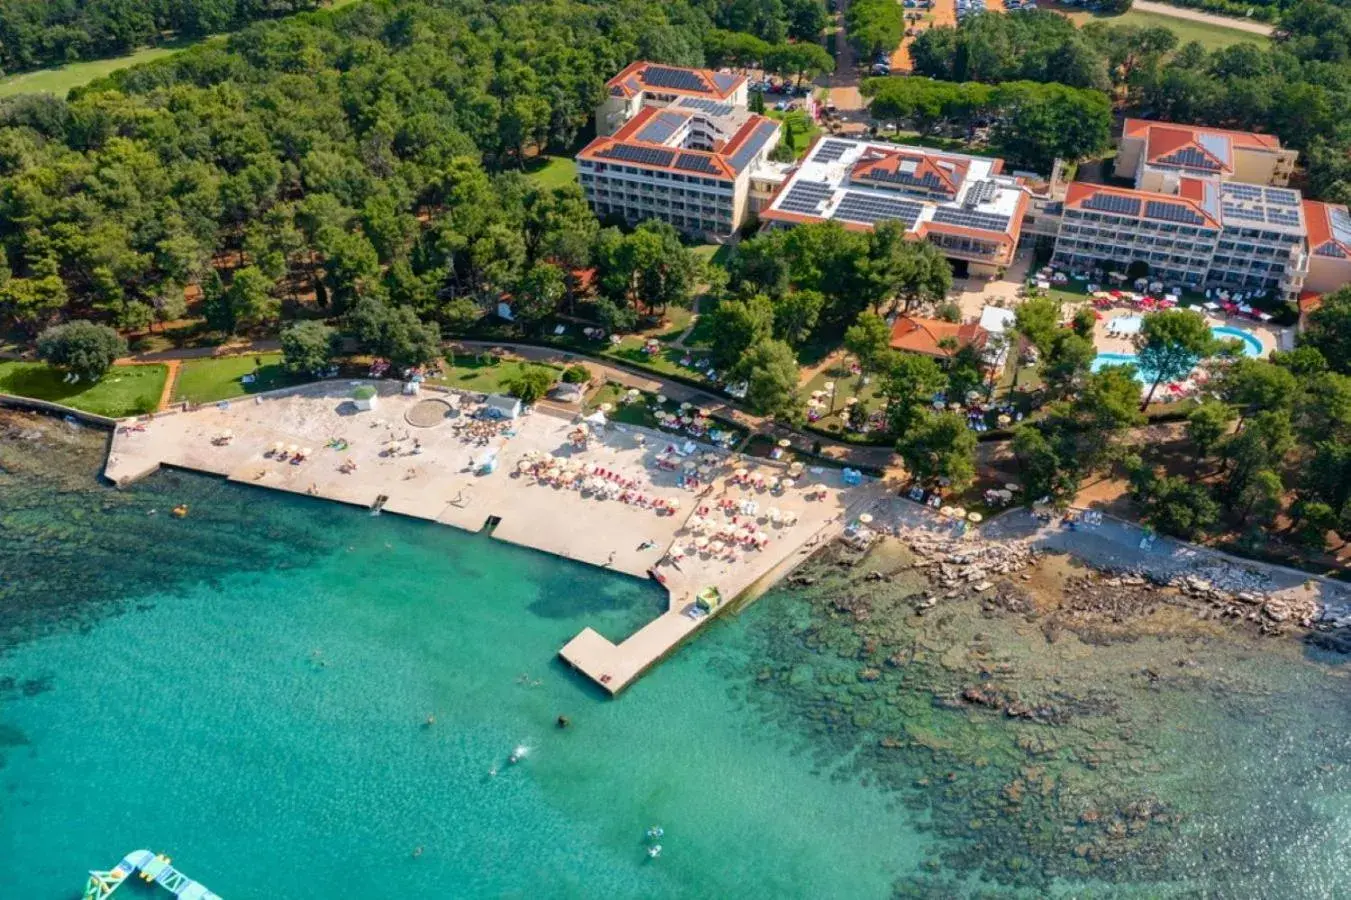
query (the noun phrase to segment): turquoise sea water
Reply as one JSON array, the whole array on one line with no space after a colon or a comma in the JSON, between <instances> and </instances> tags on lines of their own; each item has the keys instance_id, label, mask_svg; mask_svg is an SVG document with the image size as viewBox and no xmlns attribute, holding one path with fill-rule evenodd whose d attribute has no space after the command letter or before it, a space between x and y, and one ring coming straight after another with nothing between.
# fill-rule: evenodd
<instances>
[{"instance_id":1,"label":"turquoise sea water","mask_svg":"<svg viewBox=\"0 0 1351 900\"><path fill-rule=\"evenodd\" d=\"M820 593L775 591L738 617L718 622L613 702L555 661L556 650L585 624L617 639L651 618L661 599L653 586L441 527L167 471L123 492L96 485L99 440L59 425L5 431L0 419L0 861L0 899L77 897L88 868L108 867L134 848L161 851L228 900L251 897L619 897L858 898L1019 896L1342 897L1351 845L1351 695L1341 662L1302 663L1297 648L1196 639L1047 644L1037 628L952 607L915 622L840 614L849 595L881 598L890 590L830 565ZM1044 695L1070 717L1055 728L943 702L971 679L1014 667L1029 703ZM647 858L645 830L662 825L662 857ZM191 505L184 521L164 514L180 501ZM529 748L521 764L507 763L515 746Z\"/></svg>"},{"instance_id":2,"label":"turquoise sea water","mask_svg":"<svg viewBox=\"0 0 1351 900\"><path fill-rule=\"evenodd\" d=\"M619 638L656 614L660 595L651 586L442 528L167 472L114 500L111 527L141 527L153 564L128 579L110 571L66 579L65 590L79 590L84 577L105 575L117 594L97 601L111 615L32 623L0 658L1 741L0 897L63 898L78 892L86 869L110 866L133 848L166 851L191 875L226 897L470 897L883 896L895 870L914 866L920 841L887 796L819 774L792 736L754 721L724 674L742 622L716 627L722 634L682 652L613 703L555 661L556 650L585 624ZM645 830L662 825L664 854L654 862L644 853ZM186 521L147 513L182 499L192 504ZM7 584L8 603L34 599L22 584ZM530 750L514 767L506 759L517 744ZM61 574L48 571L43 586L61 589ZM243 532L233 544L216 540L233 527ZM88 540L78 527L65 540Z\"/></svg>"}]
</instances>

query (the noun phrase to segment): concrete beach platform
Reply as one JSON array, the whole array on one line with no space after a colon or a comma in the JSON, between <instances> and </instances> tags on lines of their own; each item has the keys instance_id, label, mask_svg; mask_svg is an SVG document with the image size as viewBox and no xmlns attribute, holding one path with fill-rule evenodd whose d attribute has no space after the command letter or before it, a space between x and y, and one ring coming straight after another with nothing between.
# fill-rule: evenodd
<instances>
[{"instance_id":1,"label":"concrete beach platform","mask_svg":"<svg viewBox=\"0 0 1351 900\"><path fill-rule=\"evenodd\" d=\"M627 686L713 617L696 608L698 593L714 587L726 604L779 578L881 495L878 484L843 485L838 469L807 469L790 489L752 487L757 473L768 479L785 474L781 465L721 452L695 491L678 484L682 467L660 466L657 459L672 445L688 453L673 458L704 462L715 449L669 433L613 423L595 430L584 448L571 441L578 417L543 405L513 422L492 424L475 417L476 395L425 391L421 397L402 395L399 382L343 381L325 382L119 424L111 443L104 475L124 486L166 465L223 476L237 482L313 496L436 522L476 533L492 522L494 538L636 577L657 579L668 591L668 611L617 643L588 627L561 649L562 658L613 696ZM701 506L715 508L705 519L723 518L717 503L752 501L760 510L737 518L769 536L763 549L712 555L688 527ZM523 468L541 460L590 472L600 468L660 508L601 498L601 493L551 485ZM377 389L375 409L360 411L349 397L358 383ZM438 421L425 404L410 420L409 412L428 397L450 400ZM767 518L771 506L781 511L778 521ZM732 477L742 467L749 479Z\"/></svg>"}]
</instances>

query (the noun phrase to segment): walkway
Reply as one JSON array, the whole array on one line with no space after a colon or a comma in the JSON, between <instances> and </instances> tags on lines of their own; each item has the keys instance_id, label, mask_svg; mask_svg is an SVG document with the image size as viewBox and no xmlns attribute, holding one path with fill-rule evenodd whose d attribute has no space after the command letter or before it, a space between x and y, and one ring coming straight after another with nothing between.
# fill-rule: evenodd
<instances>
[{"instance_id":1,"label":"walkway","mask_svg":"<svg viewBox=\"0 0 1351 900\"><path fill-rule=\"evenodd\" d=\"M1135 0L1132 7L1136 11L1205 23L1216 27L1242 31L1258 35L1269 37L1274 33L1274 26L1244 18L1230 17L1188 8L1184 8L1150 0Z\"/></svg>"}]
</instances>

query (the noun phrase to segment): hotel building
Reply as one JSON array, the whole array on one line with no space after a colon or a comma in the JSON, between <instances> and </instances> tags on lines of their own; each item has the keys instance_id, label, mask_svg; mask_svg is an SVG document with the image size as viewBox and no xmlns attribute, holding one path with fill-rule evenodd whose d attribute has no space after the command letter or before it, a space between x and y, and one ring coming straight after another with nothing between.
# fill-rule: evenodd
<instances>
[{"instance_id":1,"label":"hotel building","mask_svg":"<svg viewBox=\"0 0 1351 900\"><path fill-rule=\"evenodd\" d=\"M833 220L850 229L869 229L881 221L901 221L911 238L928 240L970 275L992 276L1013 260L1029 195L1017 178L1002 174L1003 160L886 143L829 137L819 140L788 176L779 192L758 216L769 227L789 227L800 223Z\"/></svg>"},{"instance_id":2,"label":"hotel building","mask_svg":"<svg viewBox=\"0 0 1351 900\"><path fill-rule=\"evenodd\" d=\"M787 169L768 160L780 138L778 122L747 110L747 84L744 76L636 62L607 82L608 98L596 111L597 137L577 154L578 178L591 208L601 217L620 216L631 223L653 218L668 222L686 234L714 240L732 234L773 194Z\"/></svg>"},{"instance_id":3,"label":"hotel building","mask_svg":"<svg viewBox=\"0 0 1351 900\"><path fill-rule=\"evenodd\" d=\"M1212 287L1290 298L1299 296L1311 267L1307 208L1299 192L1285 187L1297 154L1282 149L1273 136L1128 120L1116 160L1116 173L1133 177L1134 189L1082 183L1068 185L1051 263L1076 271L1101 266L1123 271L1133 263L1147 263L1151 278L1192 290Z\"/></svg>"}]
</instances>

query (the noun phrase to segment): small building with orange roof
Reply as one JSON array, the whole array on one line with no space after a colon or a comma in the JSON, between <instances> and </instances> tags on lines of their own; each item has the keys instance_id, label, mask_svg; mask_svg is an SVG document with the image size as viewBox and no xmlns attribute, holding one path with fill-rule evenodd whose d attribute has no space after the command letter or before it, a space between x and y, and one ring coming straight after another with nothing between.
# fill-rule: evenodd
<instances>
[{"instance_id":1,"label":"small building with orange roof","mask_svg":"<svg viewBox=\"0 0 1351 900\"><path fill-rule=\"evenodd\" d=\"M1305 200L1303 206L1308 227L1309 271L1305 283L1305 292L1317 296L1332 292L1351 283L1351 214L1345 206Z\"/></svg>"},{"instance_id":2,"label":"small building with orange roof","mask_svg":"<svg viewBox=\"0 0 1351 900\"><path fill-rule=\"evenodd\" d=\"M962 348L970 345L979 350L985 348L989 338L989 332L976 323L954 323L943 320L901 316L896 319L891 330L890 345L893 349L932 357L941 360L949 360Z\"/></svg>"}]
</instances>

